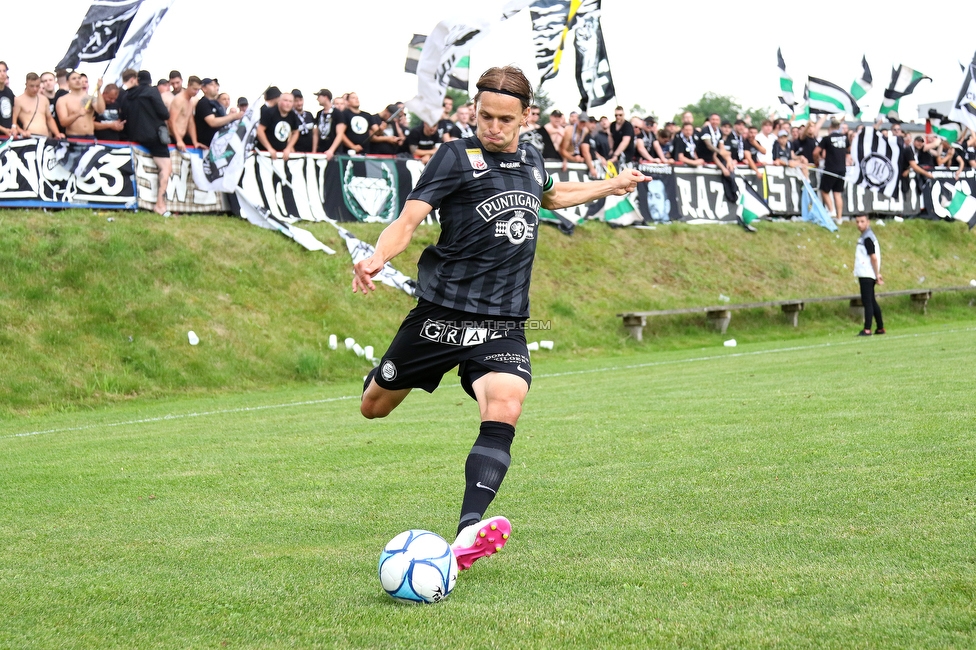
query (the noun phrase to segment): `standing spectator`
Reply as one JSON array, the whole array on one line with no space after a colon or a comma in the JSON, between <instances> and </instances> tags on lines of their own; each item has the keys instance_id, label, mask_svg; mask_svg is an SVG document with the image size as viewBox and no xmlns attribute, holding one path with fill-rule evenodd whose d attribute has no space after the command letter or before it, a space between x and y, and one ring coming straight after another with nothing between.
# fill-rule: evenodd
<instances>
[{"instance_id":1,"label":"standing spectator","mask_svg":"<svg viewBox=\"0 0 976 650\"><path fill-rule=\"evenodd\" d=\"M824 161L824 166L820 184L820 189L823 200L829 211L838 223L842 222L843 206L843 194L845 187L845 181L846 169L850 159L848 138L841 128L841 121L835 118L830 121L831 132L821 140L814 152L815 159Z\"/></svg>"},{"instance_id":2,"label":"standing spectator","mask_svg":"<svg viewBox=\"0 0 976 650\"><path fill-rule=\"evenodd\" d=\"M976 168L976 132L974 132L965 141L965 158L967 166L971 169Z\"/></svg>"},{"instance_id":3,"label":"standing spectator","mask_svg":"<svg viewBox=\"0 0 976 650\"><path fill-rule=\"evenodd\" d=\"M166 191L172 170L172 166L168 148L169 134L165 124L170 115L157 89L153 87L151 74L145 70L138 72L138 85L127 91L125 101L127 133L132 140L148 149L158 169L157 200L154 211L163 216L170 216L166 202Z\"/></svg>"},{"instance_id":4,"label":"standing spectator","mask_svg":"<svg viewBox=\"0 0 976 650\"><path fill-rule=\"evenodd\" d=\"M520 129L519 141L530 145L537 149L545 160L561 161L561 157L554 146L548 132L539 123L541 112L540 106L532 105L529 108L529 114Z\"/></svg>"},{"instance_id":5,"label":"standing spectator","mask_svg":"<svg viewBox=\"0 0 976 650\"><path fill-rule=\"evenodd\" d=\"M557 152L561 150L561 144L565 125L563 119L563 113L558 110L553 110L550 114L549 122L543 127L548 134L554 148Z\"/></svg>"},{"instance_id":6,"label":"standing spectator","mask_svg":"<svg viewBox=\"0 0 976 650\"><path fill-rule=\"evenodd\" d=\"M125 125L117 102L121 91L116 84L108 84L103 90L102 95L105 102L105 109L102 113L96 114L94 127L100 139L110 141L121 141L125 139L123 134Z\"/></svg>"},{"instance_id":7,"label":"standing spectator","mask_svg":"<svg viewBox=\"0 0 976 650\"><path fill-rule=\"evenodd\" d=\"M200 148L195 122L191 108L191 101L198 93L202 85L202 80L195 76L189 76L186 87L176 94L173 100L168 107L170 114L168 125L174 144L179 151L185 151L187 146Z\"/></svg>"},{"instance_id":8,"label":"standing spectator","mask_svg":"<svg viewBox=\"0 0 976 650\"><path fill-rule=\"evenodd\" d=\"M755 126L748 126L746 136L744 139L745 154L747 161L751 159L753 162L752 169L758 173L758 168L756 164L763 164L759 157L766 153L764 148L759 142L759 128Z\"/></svg>"},{"instance_id":9,"label":"standing spectator","mask_svg":"<svg viewBox=\"0 0 976 650\"><path fill-rule=\"evenodd\" d=\"M219 81L211 78L204 78L201 82L201 88L203 95L197 103L193 118L197 140L200 147L209 148L215 134L224 126L240 119L242 113L228 115L223 104L218 100L219 94Z\"/></svg>"},{"instance_id":10,"label":"standing spectator","mask_svg":"<svg viewBox=\"0 0 976 650\"><path fill-rule=\"evenodd\" d=\"M62 138L63 134L58 132L56 124L48 109L49 101L40 91L41 84L38 74L31 72L26 77L25 93L16 98L13 104L12 117L12 131L27 137L35 135L43 137L53 137Z\"/></svg>"},{"instance_id":11,"label":"standing spectator","mask_svg":"<svg viewBox=\"0 0 976 650\"><path fill-rule=\"evenodd\" d=\"M236 105L229 110L230 113L237 113L241 114L245 113L248 109L249 105L249 100L244 96L238 98Z\"/></svg>"},{"instance_id":12,"label":"standing spectator","mask_svg":"<svg viewBox=\"0 0 976 650\"><path fill-rule=\"evenodd\" d=\"M793 148L794 143L789 140L789 132L782 128L778 133L777 141L773 145L774 166L784 166L790 168L799 168L805 177L809 174L805 164L803 164Z\"/></svg>"},{"instance_id":13,"label":"standing spectator","mask_svg":"<svg viewBox=\"0 0 976 650\"><path fill-rule=\"evenodd\" d=\"M273 113L273 109L276 108L282 94L280 90L277 86L271 86L264 92L265 105L261 107L260 118L263 118L267 112L267 114Z\"/></svg>"},{"instance_id":14,"label":"standing spectator","mask_svg":"<svg viewBox=\"0 0 976 650\"><path fill-rule=\"evenodd\" d=\"M347 107L348 92L334 99L333 105L340 113L344 113Z\"/></svg>"},{"instance_id":15,"label":"standing spectator","mask_svg":"<svg viewBox=\"0 0 976 650\"><path fill-rule=\"evenodd\" d=\"M40 92L49 100L49 104L53 99L58 88L56 76L51 72L45 72L40 75L40 83L41 81Z\"/></svg>"},{"instance_id":16,"label":"standing spectator","mask_svg":"<svg viewBox=\"0 0 976 650\"><path fill-rule=\"evenodd\" d=\"M13 92L9 87L8 67L5 62L0 61L0 135L10 137L16 133L14 125L13 115L15 100L16 98Z\"/></svg>"},{"instance_id":17,"label":"standing spectator","mask_svg":"<svg viewBox=\"0 0 976 650\"><path fill-rule=\"evenodd\" d=\"M858 215L855 219L856 226L861 234L856 245L854 268L854 274L857 278L860 286L861 299L864 310L864 327L857 336L871 336L872 316L876 322L877 328L874 334L885 334L880 307L877 302L875 295L875 284L883 286L884 282L880 271L881 259L880 247L877 238L871 229L869 218L865 215Z\"/></svg>"},{"instance_id":18,"label":"standing spectator","mask_svg":"<svg viewBox=\"0 0 976 650\"><path fill-rule=\"evenodd\" d=\"M355 152L364 154L369 153L368 142L372 125L372 115L367 112L361 110L357 92L351 92L346 95L346 107L343 118L347 128L343 134L343 147Z\"/></svg>"},{"instance_id":19,"label":"standing spectator","mask_svg":"<svg viewBox=\"0 0 976 650\"><path fill-rule=\"evenodd\" d=\"M277 158L278 152L282 152L282 157L286 162L294 151L294 147L299 135L299 116L293 111L294 105L294 99L290 93L281 93L275 106L268 110L264 111L257 128L257 139L264 150L268 152L273 161Z\"/></svg>"},{"instance_id":20,"label":"standing spectator","mask_svg":"<svg viewBox=\"0 0 976 650\"><path fill-rule=\"evenodd\" d=\"M586 163L582 150L583 145L589 137L589 132L587 126L589 121L585 119L581 120L577 119L575 124L571 124L566 127L561 139L561 148L560 152L563 159L562 171L567 171L569 162L580 163ZM592 166L592 159L587 166L589 170Z\"/></svg>"},{"instance_id":21,"label":"standing spectator","mask_svg":"<svg viewBox=\"0 0 976 650\"><path fill-rule=\"evenodd\" d=\"M706 163L697 156L697 144L699 136L695 132L694 124L690 122L685 122L682 126L681 131L674 140L673 157L675 162L696 167L700 167Z\"/></svg>"},{"instance_id":22,"label":"standing spectator","mask_svg":"<svg viewBox=\"0 0 976 650\"><path fill-rule=\"evenodd\" d=\"M810 165L814 160L814 154L818 141L817 137L825 119L825 116L821 116L817 123L809 122L801 129L798 139L794 142L794 148L803 165Z\"/></svg>"},{"instance_id":23,"label":"standing spectator","mask_svg":"<svg viewBox=\"0 0 976 650\"><path fill-rule=\"evenodd\" d=\"M454 103L453 98L446 95L442 103L443 112L441 117L437 124L439 131L443 134L448 133L454 124L453 120L451 119L454 111Z\"/></svg>"},{"instance_id":24,"label":"standing spectator","mask_svg":"<svg viewBox=\"0 0 976 650\"><path fill-rule=\"evenodd\" d=\"M172 92L170 82L166 79L158 79L156 86L158 91L165 106L169 109L175 97L174 93Z\"/></svg>"},{"instance_id":25,"label":"standing spectator","mask_svg":"<svg viewBox=\"0 0 976 650\"><path fill-rule=\"evenodd\" d=\"M169 74L169 83L174 97L184 90L182 74L176 70L171 70Z\"/></svg>"},{"instance_id":26,"label":"standing spectator","mask_svg":"<svg viewBox=\"0 0 976 650\"><path fill-rule=\"evenodd\" d=\"M716 113L712 113L699 132L699 138L697 144L697 155L706 163L717 163L714 150L721 152L724 148L723 139L721 131L721 117Z\"/></svg>"},{"instance_id":27,"label":"standing spectator","mask_svg":"<svg viewBox=\"0 0 976 650\"><path fill-rule=\"evenodd\" d=\"M399 125L393 117L401 109L402 105L390 104L377 114L374 118L374 123L378 127L373 133L369 142L371 155L396 155L407 140Z\"/></svg>"},{"instance_id":28,"label":"standing spectator","mask_svg":"<svg viewBox=\"0 0 976 650\"><path fill-rule=\"evenodd\" d=\"M217 98L217 102L224 108L225 112L230 109L231 102L229 94L224 92L218 94Z\"/></svg>"},{"instance_id":29,"label":"standing spectator","mask_svg":"<svg viewBox=\"0 0 976 650\"><path fill-rule=\"evenodd\" d=\"M299 136L295 146L295 152L302 153L311 153L313 149L315 119L311 112L304 110L304 98L300 89L293 89L291 94L294 98L294 110L300 121L299 128Z\"/></svg>"},{"instance_id":30,"label":"standing spectator","mask_svg":"<svg viewBox=\"0 0 976 650\"><path fill-rule=\"evenodd\" d=\"M447 142L453 140L471 137L475 135L474 130L470 123L472 114L470 106L464 105L457 109L455 113L456 120L450 131L444 135L444 141Z\"/></svg>"},{"instance_id":31,"label":"standing spectator","mask_svg":"<svg viewBox=\"0 0 976 650\"><path fill-rule=\"evenodd\" d=\"M672 162L673 158L672 154L673 150L673 137L665 127L658 130L656 140L653 144L653 151L656 157L663 162Z\"/></svg>"},{"instance_id":32,"label":"standing spectator","mask_svg":"<svg viewBox=\"0 0 976 650\"><path fill-rule=\"evenodd\" d=\"M915 137L912 143L903 148L902 153L906 163L902 171L903 181L903 185L908 182L909 170L914 171L916 175L929 179L934 178L930 170L935 165L935 158L926 147L925 138L920 135Z\"/></svg>"},{"instance_id":33,"label":"standing spectator","mask_svg":"<svg viewBox=\"0 0 976 650\"><path fill-rule=\"evenodd\" d=\"M594 121L591 117L591 152L605 165L610 155L610 145L608 132L609 128L609 120L604 116L598 121Z\"/></svg>"},{"instance_id":34,"label":"standing spectator","mask_svg":"<svg viewBox=\"0 0 976 650\"><path fill-rule=\"evenodd\" d=\"M91 97L85 93L82 76L77 71L73 71L68 75L69 94L59 99L57 107L59 122L68 137L75 138L94 139L94 114L104 112L105 106L103 99L100 94L101 78L97 81L95 97Z\"/></svg>"},{"instance_id":35,"label":"standing spectator","mask_svg":"<svg viewBox=\"0 0 976 650\"><path fill-rule=\"evenodd\" d=\"M441 143L441 139L438 126L424 123L422 127L414 128L406 139L406 143L409 147L411 155L426 164L434 154Z\"/></svg>"},{"instance_id":36,"label":"standing spectator","mask_svg":"<svg viewBox=\"0 0 976 650\"><path fill-rule=\"evenodd\" d=\"M608 160L616 165L621 165L633 160L635 147L634 143L635 135L633 126L625 118L623 106L617 106L614 113L615 121L609 125L609 145L611 153Z\"/></svg>"},{"instance_id":37,"label":"standing spectator","mask_svg":"<svg viewBox=\"0 0 976 650\"><path fill-rule=\"evenodd\" d=\"M771 120L766 119L762 121L760 130L753 139L752 143L758 153L758 162L765 165L773 163L772 148L777 137L773 133L773 124Z\"/></svg>"},{"instance_id":38,"label":"standing spectator","mask_svg":"<svg viewBox=\"0 0 976 650\"><path fill-rule=\"evenodd\" d=\"M343 120L342 112L332 105L332 92L324 88L317 91L317 100L321 108L316 118L316 124L313 131L313 153L324 153L327 160L331 160L342 142L346 126Z\"/></svg>"}]
</instances>

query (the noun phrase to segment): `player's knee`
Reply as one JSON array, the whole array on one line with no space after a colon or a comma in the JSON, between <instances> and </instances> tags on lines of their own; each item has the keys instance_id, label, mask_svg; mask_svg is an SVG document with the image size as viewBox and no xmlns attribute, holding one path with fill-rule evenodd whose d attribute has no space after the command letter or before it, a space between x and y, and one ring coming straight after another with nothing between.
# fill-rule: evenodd
<instances>
[{"instance_id":1,"label":"player's knee","mask_svg":"<svg viewBox=\"0 0 976 650\"><path fill-rule=\"evenodd\" d=\"M393 410L377 400L364 397L361 403L361 413L365 418L370 419L384 418Z\"/></svg>"},{"instance_id":2,"label":"player's knee","mask_svg":"<svg viewBox=\"0 0 976 650\"><path fill-rule=\"evenodd\" d=\"M521 413L522 407L522 402L520 398L515 395L510 397L503 397L494 399L489 403L487 415L489 420L504 422L515 425Z\"/></svg>"}]
</instances>

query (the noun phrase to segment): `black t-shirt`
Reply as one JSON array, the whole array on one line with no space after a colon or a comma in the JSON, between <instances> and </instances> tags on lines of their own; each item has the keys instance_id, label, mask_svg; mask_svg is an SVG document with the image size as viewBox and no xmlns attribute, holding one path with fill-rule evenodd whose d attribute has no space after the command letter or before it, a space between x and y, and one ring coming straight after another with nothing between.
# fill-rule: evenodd
<instances>
[{"instance_id":1,"label":"black t-shirt","mask_svg":"<svg viewBox=\"0 0 976 650\"><path fill-rule=\"evenodd\" d=\"M626 121L620 126L619 127L616 121L610 123L609 131L613 141L611 155L618 150L621 143L626 136L630 136L630 142L624 150L622 155L624 161L632 161L634 158L635 138L635 134L633 126L630 122Z\"/></svg>"},{"instance_id":2,"label":"black t-shirt","mask_svg":"<svg viewBox=\"0 0 976 650\"><path fill-rule=\"evenodd\" d=\"M605 158L609 158L609 140L607 134L602 131L594 133L591 138L592 143L591 146L595 152Z\"/></svg>"},{"instance_id":3,"label":"black t-shirt","mask_svg":"<svg viewBox=\"0 0 976 650\"><path fill-rule=\"evenodd\" d=\"M689 140L685 140L684 133L678 133L672 141L673 145L672 154L674 161L680 161L679 156L683 153L686 158L693 159L697 158L696 148L697 149L698 134L693 135Z\"/></svg>"},{"instance_id":4,"label":"black t-shirt","mask_svg":"<svg viewBox=\"0 0 976 650\"><path fill-rule=\"evenodd\" d=\"M219 131L220 127L215 128L210 126L206 121L206 117L212 115L219 118L225 116L226 112L224 108L218 101L210 99L204 96L197 102L194 114L194 118L197 134L197 141L204 146L209 147L215 134ZM272 139L271 135L269 130L268 138ZM277 113L277 108L273 110ZM269 111L268 116L272 115Z\"/></svg>"},{"instance_id":5,"label":"black t-shirt","mask_svg":"<svg viewBox=\"0 0 976 650\"><path fill-rule=\"evenodd\" d=\"M778 139L773 143L772 154L774 161L779 160L789 163L791 159L792 144L789 140L785 144L781 144Z\"/></svg>"},{"instance_id":6,"label":"black t-shirt","mask_svg":"<svg viewBox=\"0 0 976 650\"><path fill-rule=\"evenodd\" d=\"M455 122L449 119L441 119L438 123L438 129L442 134L449 133L454 126Z\"/></svg>"},{"instance_id":7,"label":"black t-shirt","mask_svg":"<svg viewBox=\"0 0 976 650\"><path fill-rule=\"evenodd\" d=\"M105 112L95 115L95 122L107 122L118 121L122 119L120 107L117 103L106 104ZM100 140L113 141L121 141L126 140L123 132L110 129L102 129L95 132L96 137Z\"/></svg>"},{"instance_id":8,"label":"black t-shirt","mask_svg":"<svg viewBox=\"0 0 976 650\"><path fill-rule=\"evenodd\" d=\"M794 143L794 150L799 155L805 157L808 162L812 163L814 159L813 153L818 143L815 137L800 137Z\"/></svg>"},{"instance_id":9,"label":"black t-shirt","mask_svg":"<svg viewBox=\"0 0 976 650\"><path fill-rule=\"evenodd\" d=\"M714 154L706 143L704 136L709 136L712 145L717 149L722 140L721 131L717 130L713 132L711 129L711 124L706 123L701 130L696 141L696 150L698 157L708 163L714 163Z\"/></svg>"},{"instance_id":10,"label":"black t-shirt","mask_svg":"<svg viewBox=\"0 0 976 650\"><path fill-rule=\"evenodd\" d=\"M424 126L420 125L413 129L407 137L405 143L409 149L410 145L415 145L418 149L425 150L434 149L437 144L442 142L442 133L438 127L433 134L426 134Z\"/></svg>"},{"instance_id":11,"label":"black t-shirt","mask_svg":"<svg viewBox=\"0 0 976 650\"><path fill-rule=\"evenodd\" d=\"M363 154L368 152L368 147L366 144L369 134L370 127L373 123L372 115L363 111L355 113L350 109L346 109L343 113L343 120L346 125L346 129L345 136L354 144L364 146Z\"/></svg>"},{"instance_id":12,"label":"black t-shirt","mask_svg":"<svg viewBox=\"0 0 976 650\"><path fill-rule=\"evenodd\" d=\"M740 162L744 160L744 156L743 152L744 148L744 144L742 138L733 130L729 135L725 137L723 141L733 160Z\"/></svg>"},{"instance_id":13,"label":"black t-shirt","mask_svg":"<svg viewBox=\"0 0 976 650\"><path fill-rule=\"evenodd\" d=\"M843 175L846 171L846 155L849 149L847 136L842 133L838 130L832 132L820 140L819 146L824 157L824 170Z\"/></svg>"},{"instance_id":14,"label":"black t-shirt","mask_svg":"<svg viewBox=\"0 0 976 650\"><path fill-rule=\"evenodd\" d=\"M12 129L13 123L12 119L15 96L9 86L5 86L3 90L0 90L0 126L8 129Z\"/></svg>"},{"instance_id":15,"label":"black t-shirt","mask_svg":"<svg viewBox=\"0 0 976 650\"><path fill-rule=\"evenodd\" d=\"M544 189L552 186L541 156L533 146L520 144L516 153L493 153L486 151L475 136L443 144L427 165L420 179L408 198L424 201L439 210L441 231L437 244L426 248L419 261L417 297L448 308L484 315L525 318L529 316L529 286L537 239L538 215Z\"/></svg>"},{"instance_id":16,"label":"black t-shirt","mask_svg":"<svg viewBox=\"0 0 976 650\"><path fill-rule=\"evenodd\" d=\"M520 144L526 144L535 148L545 160L563 160L556 150L552 142L549 134L544 127L537 124L538 128L526 131L519 136L519 140Z\"/></svg>"},{"instance_id":17,"label":"black t-shirt","mask_svg":"<svg viewBox=\"0 0 976 650\"><path fill-rule=\"evenodd\" d=\"M64 129L61 124L58 117L56 108L58 100L70 93L66 90L59 88L55 93L54 99L51 102L51 110L54 118L59 130L63 133ZM120 91L120 98L122 94Z\"/></svg>"},{"instance_id":18,"label":"black t-shirt","mask_svg":"<svg viewBox=\"0 0 976 650\"><path fill-rule=\"evenodd\" d=\"M293 110L288 112L285 116L281 115L280 110L274 106L271 110L263 111L260 124L264 126L266 131L266 136L272 148L278 151L284 150L292 133L298 129L300 125L300 121L298 116Z\"/></svg>"},{"instance_id":19,"label":"black t-shirt","mask_svg":"<svg viewBox=\"0 0 976 650\"><path fill-rule=\"evenodd\" d=\"M373 120L374 124L379 125L380 129L373 137L370 142L370 153L381 155L396 155L399 151L399 147L396 143L388 142L381 142L377 141L377 137L383 136L392 137L397 137L402 135L402 131L398 124L394 122L386 122L380 116L376 115Z\"/></svg>"},{"instance_id":20,"label":"black t-shirt","mask_svg":"<svg viewBox=\"0 0 976 650\"><path fill-rule=\"evenodd\" d=\"M475 136L474 128L467 124L463 125L459 123L455 123L448 132L454 139L460 139Z\"/></svg>"},{"instance_id":21,"label":"black t-shirt","mask_svg":"<svg viewBox=\"0 0 976 650\"><path fill-rule=\"evenodd\" d=\"M319 130L318 153L324 153L332 147L336 137L335 127L344 122L342 112L338 111L335 107L331 107L329 111L321 110L316 117L316 124Z\"/></svg>"},{"instance_id":22,"label":"black t-shirt","mask_svg":"<svg viewBox=\"0 0 976 650\"><path fill-rule=\"evenodd\" d=\"M316 122L314 116L308 111L299 112L292 110L299 119L299 137L295 146L295 151L302 153L311 153L313 142L313 131Z\"/></svg>"}]
</instances>

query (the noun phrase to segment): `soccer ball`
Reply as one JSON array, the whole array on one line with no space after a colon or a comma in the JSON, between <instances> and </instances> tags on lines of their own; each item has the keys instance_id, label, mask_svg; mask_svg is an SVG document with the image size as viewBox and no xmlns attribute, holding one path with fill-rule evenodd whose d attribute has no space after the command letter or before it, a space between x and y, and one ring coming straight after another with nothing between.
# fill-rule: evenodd
<instances>
[{"instance_id":1,"label":"soccer ball","mask_svg":"<svg viewBox=\"0 0 976 650\"><path fill-rule=\"evenodd\" d=\"M440 536L430 531L415 529L403 532L392 539L383 550L379 559L379 576L382 587L391 597L402 602L421 603L436 603L447 597L455 586L458 574L458 564L450 545Z\"/></svg>"}]
</instances>

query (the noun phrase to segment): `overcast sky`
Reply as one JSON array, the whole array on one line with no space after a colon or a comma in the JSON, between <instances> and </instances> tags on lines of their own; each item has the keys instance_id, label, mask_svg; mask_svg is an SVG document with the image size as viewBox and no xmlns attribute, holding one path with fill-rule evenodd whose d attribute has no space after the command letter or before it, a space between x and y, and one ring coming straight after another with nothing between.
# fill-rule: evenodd
<instances>
[{"instance_id":1,"label":"overcast sky","mask_svg":"<svg viewBox=\"0 0 976 650\"><path fill-rule=\"evenodd\" d=\"M781 3L764 16L754 10L773 6L755 2L730 12L730 3L702 0L691 5L640 0L604 0L602 21L618 102L628 109L636 103L665 119L709 91L734 97L743 107L777 107L776 48L781 47L798 96L808 73L848 88L860 72L861 55L866 55L874 77L874 87L861 103L867 117L876 115L893 66L903 63L930 76L901 106L903 119L915 119L917 104L954 99L963 79L958 62L971 62L976 46L972 28L976 23L976 2L951 3L952 24L969 27L940 38L939 23L920 5L895 13L874 1L850 0L836 13L827 14L796 2ZM176 0L146 52L143 66L158 79L174 68L188 75L217 77L226 93L254 97L270 83L286 91L297 86L309 97L324 85L336 93L358 91L364 109L372 112L393 101L405 101L416 93L416 77L402 72L407 45L413 33L427 34L440 19L457 14L460 8L501 7L503 0L423 0L419 2L378 0L368 2L275 0L261 3L203 0ZM9 64L13 91L22 93L25 73L49 71L62 58L91 0L44 0L39 6L28 2L7 2L0 58ZM475 46L471 53L472 81L488 66L513 63L523 68L534 84L540 78L534 62L528 10L524 10ZM558 107L569 112L578 102L571 44L560 74L544 86ZM105 64L84 64L89 76L97 77ZM889 16L894 15L901 28L892 31ZM612 105L591 112L612 115ZM44 25L44 37L31 26Z\"/></svg>"}]
</instances>

